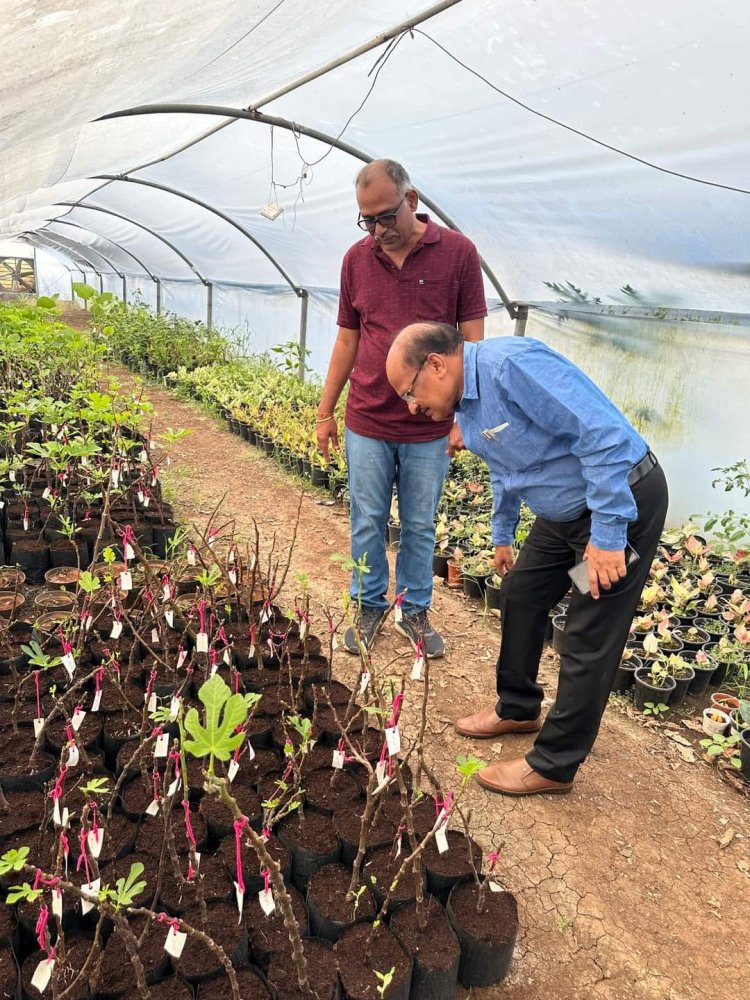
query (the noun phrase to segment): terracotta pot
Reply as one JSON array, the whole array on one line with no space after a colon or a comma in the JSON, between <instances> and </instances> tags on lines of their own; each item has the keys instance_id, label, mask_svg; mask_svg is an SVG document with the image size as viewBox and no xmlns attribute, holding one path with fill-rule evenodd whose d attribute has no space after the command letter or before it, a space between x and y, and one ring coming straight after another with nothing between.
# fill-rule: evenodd
<instances>
[{"instance_id":1,"label":"terracotta pot","mask_svg":"<svg viewBox=\"0 0 750 1000\"><path fill-rule=\"evenodd\" d=\"M14 567L4 567L0 569L0 591L12 590L20 590L23 586L26 580L26 576L21 570Z\"/></svg>"},{"instance_id":2,"label":"terracotta pot","mask_svg":"<svg viewBox=\"0 0 750 1000\"><path fill-rule=\"evenodd\" d=\"M45 574L45 578L46 582L53 586L64 588L68 587L74 588L80 575L80 571L76 567L70 566L57 566L48 570Z\"/></svg>"},{"instance_id":3,"label":"terracotta pot","mask_svg":"<svg viewBox=\"0 0 750 1000\"><path fill-rule=\"evenodd\" d=\"M447 583L450 588L459 589L463 589L463 574L460 564L450 559L447 564Z\"/></svg>"},{"instance_id":4,"label":"terracotta pot","mask_svg":"<svg viewBox=\"0 0 750 1000\"><path fill-rule=\"evenodd\" d=\"M711 695L711 706L720 709L728 714L733 709L737 709L741 706L738 698L732 695L722 692L713 692Z\"/></svg>"},{"instance_id":5,"label":"terracotta pot","mask_svg":"<svg viewBox=\"0 0 750 1000\"><path fill-rule=\"evenodd\" d=\"M7 617L11 615L26 603L23 594L8 592L0 592L0 616Z\"/></svg>"}]
</instances>

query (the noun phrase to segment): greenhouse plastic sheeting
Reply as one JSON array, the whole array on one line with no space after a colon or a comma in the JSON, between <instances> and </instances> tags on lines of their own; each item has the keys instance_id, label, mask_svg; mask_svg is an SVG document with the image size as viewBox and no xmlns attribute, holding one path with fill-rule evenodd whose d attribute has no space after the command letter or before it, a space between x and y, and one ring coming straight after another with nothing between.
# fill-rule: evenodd
<instances>
[{"instance_id":1,"label":"greenhouse plastic sheeting","mask_svg":"<svg viewBox=\"0 0 750 1000\"><path fill-rule=\"evenodd\" d=\"M263 106L263 110L336 136L374 87L342 137L369 155L391 155L405 162L415 182L472 238L513 300L552 298L544 282L571 282L590 296L618 301L625 284L651 304L747 311L748 153L747 95L750 90L746 5L735 0L718 5L707 0L636 0L627 7L600 2L464 0L399 39L371 73L384 45ZM341 256L357 236L352 182L360 161L324 145L275 128L273 166L269 125L239 120L191 149L168 155L225 119L175 114L94 123L95 117L137 105L176 101L244 108L428 6L424 2L345 0L313 5L307 0L204 4L80 2L36 4L5 0L3 81L6 94L23 81L24 102L4 102L2 120L0 235L39 229L89 188L91 203L151 223L214 280L278 284L279 272L246 238L222 220L181 197L117 180L99 189L98 173L130 173L216 204L262 240L295 284L336 288ZM145 265L162 278L184 277L181 261L138 241ZM258 215L271 190L272 175L285 215L271 223ZM106 233L103 213L70 212L94 233ZM126 243L138 240L133 229L121 233ZM663 171L689 174L704 184Z\"/></svg>"}]
</instances>

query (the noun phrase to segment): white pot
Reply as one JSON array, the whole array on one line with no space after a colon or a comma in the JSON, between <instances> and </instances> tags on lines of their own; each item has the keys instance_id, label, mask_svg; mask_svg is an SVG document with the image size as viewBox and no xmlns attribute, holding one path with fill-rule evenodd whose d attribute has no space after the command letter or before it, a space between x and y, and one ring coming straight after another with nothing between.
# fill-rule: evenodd
<instances>
[{"instance_id":1,"label":"white pot","mask_svg":"<svg viewBox=\"0 0 750 1000\"><path fill-rule=\"evenodd\" d=\"M703 714L702 724L704 732L709 736L726 733L730 723L729 715L722 710L712 707L704 709ZM722 721L715 721L714 716L720 716Z\"/></svg>"}]
</instances>

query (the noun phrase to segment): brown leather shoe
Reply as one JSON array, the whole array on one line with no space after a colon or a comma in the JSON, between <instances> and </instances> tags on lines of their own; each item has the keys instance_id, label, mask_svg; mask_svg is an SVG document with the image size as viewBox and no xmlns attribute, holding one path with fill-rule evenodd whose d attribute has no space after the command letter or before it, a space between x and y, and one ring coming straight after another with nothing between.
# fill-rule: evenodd
<instances>
[{"instance_id":1,"label":"brown leather shoe","mask_svg":"<svg viewBox=\"0 0 750 1000\"><path fill-rule=\"evenodd\" d=\"M490 738L519 733L533 733L540 730L542 724L541 715L533 720L518 720L500 719L497 715L495 708L491 707L467 717L461 718L454 723L454 727L457 733L464 736L480 739Z\"/></svg>"},{"instance_id":2,"label":"brown leather shoe","mask_svg":"<svg viewBox=\"0 0 750 1000\"><path fill-rule=\"evenodd\" d=\"M568 793L573 787L573 782L561 782L548 779L537 772L529 765L524 756L510 761L494 763L477 772L476 777L479 783L486 789L508 795L520 796L544 793L554 793L561 794Z\"/></svg>"}]
</instances>

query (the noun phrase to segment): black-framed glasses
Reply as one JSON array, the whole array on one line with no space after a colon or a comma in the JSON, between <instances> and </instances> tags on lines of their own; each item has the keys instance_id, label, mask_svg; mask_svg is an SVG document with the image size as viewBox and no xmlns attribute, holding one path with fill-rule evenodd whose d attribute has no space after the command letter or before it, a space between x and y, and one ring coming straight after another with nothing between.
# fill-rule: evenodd
<instances>
[{"instance_id":1,"label":"black-framed glasses","mask_svg":"<svg viewBox=\"0 0 750 1000\"><path fill-rule=\"evenodd\" d=\"M416 402L413 395L413 391L418 378L429 356L425 356L419 366L409 386L400 396L403 401L410 405Z\"/></svg>"},{"instance_id":2,"label":"black-framed glasses","mask_svg":"<svg viewBox=\"0 0 750 1000\"><path fill-rule=\"evenodd\" d=\"M373 234L378 224L386 230L395 226L397 220L397 216L408 194L408 191L403 197L398 205L394 210L375 216L365 216L359 215L357 222L358 227Z\"/></svg>"}]
</instances>

